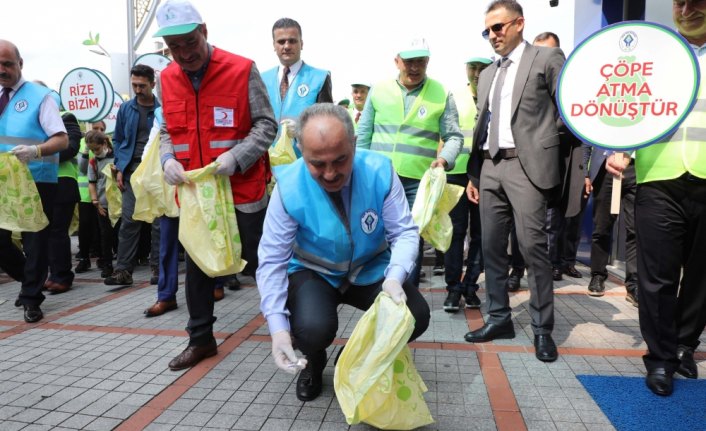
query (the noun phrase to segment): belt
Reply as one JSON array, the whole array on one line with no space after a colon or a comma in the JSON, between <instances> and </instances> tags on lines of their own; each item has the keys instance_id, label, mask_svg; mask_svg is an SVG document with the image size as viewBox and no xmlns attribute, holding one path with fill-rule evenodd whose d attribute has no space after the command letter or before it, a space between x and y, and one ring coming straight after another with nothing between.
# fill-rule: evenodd
<instances>
[{"instance_id":1,"label":"belt","mask_svg":"<svg viewBox=\"0 0 706 431\"><path fill-rule=\"evenodd\" d=\"M508 149L499 149L497 155L496 153L495 159L510 159L518 157L517 152L515 148L510 148ZM483 159L493 159L490 154L489 150L483 150Z\"/></svg>"}]
</instances>

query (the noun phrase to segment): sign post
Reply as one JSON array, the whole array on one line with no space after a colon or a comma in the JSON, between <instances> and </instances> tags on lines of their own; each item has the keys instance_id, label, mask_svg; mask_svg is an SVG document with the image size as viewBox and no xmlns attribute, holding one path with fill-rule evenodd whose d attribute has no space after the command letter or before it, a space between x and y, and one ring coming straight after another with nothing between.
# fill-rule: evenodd
<instances>
[{"instance_id":1,"label":"sign post","mask_svg":"<svg viewBox=\"0 0 706 431\"><path fill-rule=\"evenodd\" d=\"M603 28L582 41L567 59L559 78L557 100L560 114L567 127L581 140L595 147L614 152L628 152L660 141L674 133L691 110L696 100L700 81L698 60L688 42L680 35L669 28L659 24L641 21L626 21ZM613 198L620 197L620 183L613 183ZM616 212L619 205L612 202L611 208Z\"/></svg>"}]
</instances>

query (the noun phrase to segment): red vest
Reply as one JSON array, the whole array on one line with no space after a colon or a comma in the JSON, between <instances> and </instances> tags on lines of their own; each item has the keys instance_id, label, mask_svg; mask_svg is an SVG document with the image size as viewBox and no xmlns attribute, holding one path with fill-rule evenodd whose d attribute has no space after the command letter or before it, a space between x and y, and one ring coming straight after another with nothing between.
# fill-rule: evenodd
<instances>
[{"instance_id":1,"label":"red vest","mask_svg":"<svg viewBox=\"0 0 706 431\"><path fill-rule=\"evenodd\" d=\"M207 68L197 94L189 78L174 61L161 73L163 108L164 117L173 145L176 159L188 170L201 168L216 160L218 156L241 142L249 134L251 127L248 90L248 82L252 66L252 60L214 48ZM239 172L230 177L234 201L237 204L256 202L263 197L270 173L266 153L245 172Z\"/></svg>"}]
</instances>

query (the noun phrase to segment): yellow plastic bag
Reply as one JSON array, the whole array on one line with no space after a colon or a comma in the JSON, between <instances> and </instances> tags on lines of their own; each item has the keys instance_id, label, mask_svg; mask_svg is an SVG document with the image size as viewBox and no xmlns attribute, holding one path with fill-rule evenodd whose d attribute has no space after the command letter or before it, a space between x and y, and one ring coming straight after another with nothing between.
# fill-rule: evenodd
<instances>
[{"instance_id":1,"label":"yellow plastic bag","mask_svg":"<svg viewBox=\"0 0 706 431\"><path fill-rule=\"evenodd\" d=\"M282 123L282 130L279 138L275 144L268 150L269 154L270 164L273 167L281 165L285 165L293 163L297 158L293 146L293 140L288 135L288 128L287 123ZM275 178L273 175L267 187L268 194L271 195L273 189L276 182Z\"/></svg>"},{"instance_id":2,"label":"yellow plastic bag","mask_svg":"<svg viewBox=\"0 0 706 431\"><path fill-rule=\"evenodd\" d=\"M405 304L396 304L386 293L380 293L372 306L361 318L357 324L342 353L335 368L334 381L335 392L348 424L355 424L363 422L381 429L409 430L429 424L434 422L423 397L427 388L416 370L407 342L414 328L414 318Z\"/></svg>"},{"instance_id":3,"label":"yellow plastic bag","mask_svg":"<svg viewBox=\"0 0 706 431\"><path fill-rule=\"evenodd\" d=\"M0 204L0 228L10 231L21 232L37 232L46 227L49 223L43 209L42 203L33 178L27 166L18 160L16 156L9 153L1 153L0 158Z\"/></svg>"},{"instance_id":4,"label":"yellow plastic bag","mask_svg":"<svg viewBox=\"0 0 706 431\"><path fill-rule=\"evenodd\" d=\"M449 214L458 202L464 192L463 187L446 183L446 172L440 167L427 169L421 180L412 210L412 215L415 222L419 227L422 238L442 252L446 252L450 246L453 230L453 226Z\"/></svg>"},{"instance_id":5,"label":"yellow plastic bag","mask_svg":"<svg viewBox=\"0 0 706 431\"><path fill-rule=\"evenodd\" d=\"M79 204L77 203L74 208L74 209L68 232L70 236L77 232L79 227Z\"/></svg>"},{"instance_id":6,"label":"yellow plastic bag","mask_svg":"<svg viewBox=\"0 0 706 431\"><path fill-rule=\"evenodd\" d=\"M122 214L122 193L118 187L116 180L114 179L112 170L113 164L107 164L101 172L106 177L105 188L105 192L108 205L108 214L112 226L115 226Z\"/></svg>"},{"instance_id":7,"label":"yellow plastic bag","mask_svg":"<svg viewBox=\"0 0 706 431\"><path fill-rule=\"evenodd\" d=\"M158 133L140 164L129 179L136 201L133 215L133 219L152 223L154 219L163 215L170 217L179 217L179 210L175 198L176 187L168 184L164 181L164 176L159 157L160 138Z\"/></svg>"},{"instance_id":8,"label":"yellow plastic bag","mask_svg":"<svg viewBox=\"0 0 706 431\"><path fill-rule=\"evenodd\" d=\"M178 185L179 200L181 205L179 231L179 239L189 256L206 275L213 277L234 274L242 271L247 263L241 257L241 244L229 178L222 175L213 175L218 164L214 162L203 168L185 172L185 176L190 182Z\"/></svg>"}]
</instances>

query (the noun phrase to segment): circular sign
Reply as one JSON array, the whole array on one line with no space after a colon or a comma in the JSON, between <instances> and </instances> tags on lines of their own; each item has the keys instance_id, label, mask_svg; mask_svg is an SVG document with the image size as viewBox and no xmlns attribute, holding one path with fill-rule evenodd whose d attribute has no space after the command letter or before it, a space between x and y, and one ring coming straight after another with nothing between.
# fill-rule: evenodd
<instances>
[{"instance_id":1,"label":"circular sign","mask_svg":"<svg viewBox=\"0 0 706 431\"><path fill-rule=\"evenodd\" d=\"M153 68L156 72L160 72L168 66L171 61L169 58L163 55L154 53L149 53L139 56L134 62L133 66L139 64L144 64Z\"/></svg>"},{"instance_id":2,"label":"circular sign","mask_svg":"<svg viewBox=\"0 0 706 431\"><path fill-rule=\"evenodd\" d=\"M114 132L117 118L118 111L120 107L124 102L121 95L114 91L114 101L111 109L109 112L102 120L106 126L105 134L111 134Z\"/></svg>"},{"instance_id":3,"label":"circular sign","mask_svg":"<svg viewBox=\"0 0 706 431\"><path fill-rule=\"evenodd\" d=\"M90 121L96 117L105 107L107 96L107 92L105 84L99 74L91 69L80 67L69 71L62 80L59 92L63 107L68 111L72 112L79 121Z\"/></svg>"},{"instance_id":4,"label":"circular sign","mask_svg":"<svg viewBox=\"0 0 706 431\"><path fill-rule=\"evenodd\" d=\"M612 150L631 150L657 142L674 132L691 110L696 100L700 81L700 73L698 61L687 41L677 33L662 25L641 21L626 21L603 28L580 43L566 61L559 78L557 96L560 115L567 126L577 137L588 144Z\"/></svg>"},{"instance_id":5,"label":"circular sign","mask_svg":"<svg viewBox=\"0 0 706 431\"><path fill-rule=\"evenodd\" d=\"M103 119L110 111L113 105L114 96L115 92L111 82L107 76L102 72L98 70L93 69L101 78L103 82L106 89L106 101L103 110L96 115L91 121L96 122Z\"/></svg>"}]
</instances>

